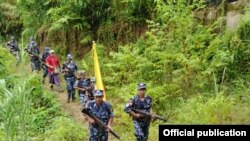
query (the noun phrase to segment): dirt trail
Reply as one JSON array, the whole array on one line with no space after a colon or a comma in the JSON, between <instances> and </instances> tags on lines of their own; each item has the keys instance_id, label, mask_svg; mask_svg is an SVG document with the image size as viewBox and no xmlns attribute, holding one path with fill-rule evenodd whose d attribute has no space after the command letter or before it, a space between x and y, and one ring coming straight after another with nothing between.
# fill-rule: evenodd
<instances>
[{"instance_id":1,"label":"dirt trail","mask_svg":"<svg viewBox=\"0 0 250 141\"><path fill-rule=\"evenodd\" d=\"M50 86L48 83L48 77L46 77L46 79L45 83L44 88L50 91L54 94L56 95L57 99L61 105L65 112L67 112L77 123L81 124L84 129L87 133L89 133L88 124L84 119L84 117L81 112L81 107L79 98L77 90L75 96L77 101L68 103L67 100L67 92L65 86L66 85L64 80L61 77L60 79L62 87L64 91L63 93L59 93L56 86L54 86L54 90L50 90ZM23 66L21 70L19 69L16 70L17 74L20 70L21 71L31 72L30 64ZM109 140L107 141L117 141L116 137L115 139L110 133L109 136ZM42 77L42 70L39 72Z\"/></svg>"},{"instance_id":2,"label":"dirt trail","mask_svg":"<svg viewBox=\"0 0 250 141\"><path fill-rule=\"evenodd\" d=\"M57 92L57 87L56 89L54 85L54 90L50 90L49 85L46 85L46 89L47 89L53 92L56 96L59 102L63 108L75 121L83 126L85 131L89 133L88 128L88 124L84 119L84 117L81 112L81 107L79 97L77 91L76 94L76 100L77 101L68 103L67 100L67 92L64 88L64 92L62 93ZM117 141L110 133L109 135L109 141ZM65 84L62 84L62 88L63 86Z\"/></svg>"},{"instance_id":3,"label":"dirt trail","mask_svg":"<svg viewBox=\"0 0 250 141\"><path fill-rule=\"evenodd\" d=\"M86 127L87 129L87 125L81 112L81 106L77 98L76 102L72 102L68 103L67 100L67 93L65 92L62 93L54 92L56 95L58 100L62 106L64 110L70 114L70 117L71 115L74 119L75 120L79 123L84 124Z\"/></svg>"}]
</instances>

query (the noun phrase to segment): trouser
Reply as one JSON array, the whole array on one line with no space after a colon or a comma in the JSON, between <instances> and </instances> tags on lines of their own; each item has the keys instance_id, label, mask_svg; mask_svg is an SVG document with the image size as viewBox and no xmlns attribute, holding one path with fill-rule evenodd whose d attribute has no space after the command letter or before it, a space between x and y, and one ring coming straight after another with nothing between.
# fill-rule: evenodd
<instances>
[{"instance_id":1,"label":"trouser","mask_svg":"<svg viewBox=\"0 0 250 141\"><path fill-rule=\"evenodd\" d=\"M31 64L32 71L40 71L40 61L38 60L33 60L32 59Z\"/></svg>"},{"instance_id":2,"label":"trouser","mask_svg":"<svg viewBox=\"0 0 250 141\"><path fill-rule=\"evenodd\" d=\"M43 66L43 78L44 78L49 74L48 69L46 66Z\"/></svg>"},{"instance_id":3,"label":"trouser","mask_svg":"<svg viewBox=\"0 0 250 141\"><path fill-rule=\"evenodd\" d=\"M16 65L18 65L20 61L19 51L11 51L11 53L16 59Z\"/></svg>"},{"instance_id":4,"label":"trouser","mask_svg":"<svg viewBox=\"0 0 250 141\"><path fill-rule=\"evenodd\" d=\"M147 141L148 137L148 133L150 122L148 121L141 121L133 120L134 124L135 132L135 134L137 141Z\"/></svg>"},{"instance_id":5,"label":"trouser","mask_svg":"<svg viewBox=\"0 0 250 141\"><path fill-rule=\"evenodd\" d=\"M83 107L85 107L87 105L88 99L87 95L83 93L81 93L79 94L80 98L80 102Z\"/></svg>"},{"instance_id":6,"label":"trouser","mask_svg":"<svg viewBox=\"0 0 250 141\"><path fill-rule=\"evenodd\" d=\"M75 98L75 88L74 90L75 77L67 77L65 78L66 82L68 95L68 100L72 99L74 102Z\"/></svg>"},{"instance_id":7,"label":"trouser","mask_svg":"<svg viewBox=\"0 0 250 141\"><path fill-rule=\"evenodd\" d=\"M48 74L48 68L45 66L41 67L43 68L43 81L45 81L45 79Z\"/></svg>"},{"instance_id":8,"label":"trouser","mask_svg":"<svg viewBox=\"0 0 250 141\"><path fill-rule=\"evenodd\" d=\"M106 129L102 128L101 128L90 126L90 134L89 141L108 141L108 132L104 130Z\"/></svg>"}]
</instances>

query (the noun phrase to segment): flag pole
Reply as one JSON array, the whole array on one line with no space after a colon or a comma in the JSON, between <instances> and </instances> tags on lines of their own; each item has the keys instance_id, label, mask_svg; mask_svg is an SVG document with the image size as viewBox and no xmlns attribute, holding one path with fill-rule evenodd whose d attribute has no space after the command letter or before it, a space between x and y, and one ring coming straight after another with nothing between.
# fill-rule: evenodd
<instances>
[{"instance_id":1,"label":"flag pole","mask_svg":"<svg viewBox=\"0 0 250 141\"><path fill-rule=\"evenodd\" d=\"M92 48L93 52L94 68L95 75L96 81L96 88L99 89L103 90L104 100L105 102L106 100L106 94L102 80L101 71L100 69L98 57L96 49L96 44L94 40L93 42Z\"/></svg>"}]
</instances>

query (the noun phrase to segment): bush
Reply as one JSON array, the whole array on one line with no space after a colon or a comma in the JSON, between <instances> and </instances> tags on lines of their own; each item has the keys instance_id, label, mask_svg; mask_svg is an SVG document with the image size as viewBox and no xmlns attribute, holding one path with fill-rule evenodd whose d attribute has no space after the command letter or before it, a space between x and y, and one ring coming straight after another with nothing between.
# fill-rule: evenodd
<instances>
[{"instance_id":1,"label":"bush","mask_svg":"<svg viewBox=\"0 0 250 141\"><path fill-rule=\"evenodd\" d=\"M82 127L73 120L69 118L65 117L59 117L53 120L55 121L52 123L52 127L51 129L46 131L44 135L42 135L42 137L38 140L45 141L78 141L87 140L87 136L86 132L83 132L83 129L85 128Z\"/></svg>"}]
</instances>

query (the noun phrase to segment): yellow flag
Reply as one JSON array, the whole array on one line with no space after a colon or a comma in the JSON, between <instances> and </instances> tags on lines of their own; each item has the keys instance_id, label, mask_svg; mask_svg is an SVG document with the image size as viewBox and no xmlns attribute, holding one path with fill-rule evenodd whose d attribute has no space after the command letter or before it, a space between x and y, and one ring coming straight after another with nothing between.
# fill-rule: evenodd
<instances>
[{"instance_id":1,"label":"yellow flag","mask_svg":"<svg viewBox=\"0 0 250 141\"><path fill-rule=\"evenodd\" d=\"M92 49L94 62L94 67L96 82L96 89L100 89L103 90L104 94L103 92L104 96L104 101L106 101L106 94L104 88L104 86L102 81L101 72L100 70L98 58L96 48L96 43L93 41Z\"/></svg>"}]
</instances>

